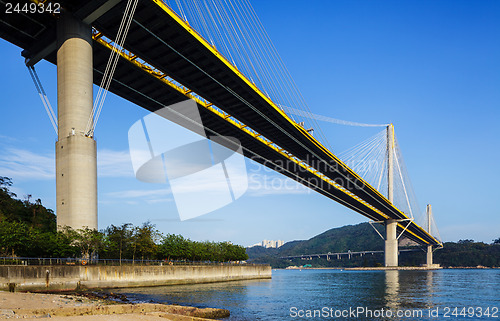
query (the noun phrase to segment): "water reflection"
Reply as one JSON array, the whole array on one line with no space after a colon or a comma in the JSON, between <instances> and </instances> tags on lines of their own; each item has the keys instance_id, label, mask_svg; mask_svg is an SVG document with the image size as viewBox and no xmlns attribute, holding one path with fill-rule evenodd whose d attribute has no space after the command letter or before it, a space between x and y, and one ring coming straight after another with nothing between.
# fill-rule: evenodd
<instances>
[{"instance_id":1,"label":"water reflection","mask_svg":"<svg viewBox=\"0 0 500 321\"><path fill-rule=\"evenodd\" d=\"M444 307L483 306L493 306L500 307L500 270L449 270L427 271L351 271L329 270L279 270L273 272L273 280L246 281L206 284L156 287L152 288L114 289L113 292L126 293L131 299L202 307L216 307L229 309L231 313L230 321L263 320L400 320L439 320L428 315L429 309L439 308L442 314ZM382 309L394 311L420 310L425 311L421 317L370 317L362 314L356 318L349 317L331 318L326 317L316 318L307 318L291 317L290 312L293 307L299 310L320 310L324 308L336 310L347 310L361 307L373 311ZM446 320L456 320L451 317Z\"/></svg>"},{"instance_id":2,"label":"water reflection","mask_svg":"<svg viewBox=\"0 0 500 321\"><path fill-rule=\"evenodd\" d=\"M219 283L214 283L166 286L133 288L123 289L114 289L113 293L125 293L132 300L136 302L154 302L168 304L174 304L194 306L202 308L207 307L231 309L230 308L246 304L247 298L259 295L268 291L271 285L271 280L267 279L261 280L237 281Z\"/></svg>"},{"instance_id":3,"label":"water reflection","mask_svg":"<svg viewBox=\"0 0 500 321\"><path fill-rule=\"evenodd\" d=\"M399 275L400 271L396 270L388 270L384 271L385 275L385 284L386 288L385 295L386 307L394 310L399 309L400 305L399 294L400 286Z\"/></svg>"}]
</instances>

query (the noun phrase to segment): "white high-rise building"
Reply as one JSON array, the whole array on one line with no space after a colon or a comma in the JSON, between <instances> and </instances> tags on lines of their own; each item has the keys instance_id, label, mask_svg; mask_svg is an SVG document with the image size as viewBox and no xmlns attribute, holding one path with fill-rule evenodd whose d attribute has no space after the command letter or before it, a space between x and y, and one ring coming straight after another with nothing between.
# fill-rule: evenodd
<instances>
[{"instance_id":1,"label":"white high-rise building","mask_svg":"<svg viewBox=\"0 0 500 321\"><path fill-rule=\"evenodd\" d=\"M254 245L248 247L250 247L261 246L267 248L278 248L284 245L285 242L282 240L276 240L278 241L270 240L263 240L262 242L254 244Z\"/></svg>"},{"instance_id":2,"label":"white high-rise building","mask_svg":"<svg viewBox=\"0 0 500 321\"><path fill-rule=\"evenodd\" d=\"M270 240L263 240L263 241L252 246L261 246L267 248L278 248L285 244L283 240L276 240L278 241Z\"/></svg>"}]
</instances>

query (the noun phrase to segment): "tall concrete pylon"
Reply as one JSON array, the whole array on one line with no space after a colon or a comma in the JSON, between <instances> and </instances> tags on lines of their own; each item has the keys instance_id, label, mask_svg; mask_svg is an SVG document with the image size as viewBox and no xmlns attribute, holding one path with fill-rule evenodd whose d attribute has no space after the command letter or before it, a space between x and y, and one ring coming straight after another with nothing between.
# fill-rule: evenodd
<instances>
[{"instance_id":1,"label":"tall concrete pylon","mask_svg":"<svg viewBox=\"0 0 500 321\"><path fill-rule=\"evenodd\" d=\"M387 220L385 224L386 233L385 242L385 266L398 266L398 251L397 228L397 220ZM394 127L391 123L387 128L387 140L388 162L388 168L387 166L388 174L388 200L393 204L394 198L394 140L395 142L394 133Z\"/></svg>"},{"instance_id":2,"label":"tall concrete pylon","mask_svg":"<svg viewBox=\"0 0 500 321\"><path fill-rule=\"evenodd\" d=\"M57 28L57 69L58 111L58 140L56 144L56 177L57 221L58 229L68 226L74 229L86 228L97 229L97 177L96 144L94 138L85 136L85 131L91 114L93 103L93 76L91 27L76 19L69 12L61 12L61 16L58 21Z\"/></svg>"},{"instance_id":3,"label":"tall concrete pylon","mask_svg":"<svg viewBox=\"0 0 500 321\"><path fill-rule=\"evenodd\" d=\"M427 266L432 266L433 264L433 249L432 245L428 245L427 248L426 258L426 262ZM427 231L431 236L431 222L432 212L432 208L430 204L428 204L426 208L427 218L427 225L428 229Z\"/></svg>"}]
</instances>

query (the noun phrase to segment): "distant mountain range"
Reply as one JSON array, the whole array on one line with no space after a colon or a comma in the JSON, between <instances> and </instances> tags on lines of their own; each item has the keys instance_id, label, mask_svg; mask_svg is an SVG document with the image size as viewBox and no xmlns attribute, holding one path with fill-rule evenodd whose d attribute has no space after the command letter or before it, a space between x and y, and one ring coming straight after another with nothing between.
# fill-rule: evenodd
<instances>
[{"instance_id":1,"label":"distant mountain range","mask_svg":"<svg viewBox=\"0 0 500 321\"><path fill-rule=\"evenodd\" d=\"M284 267L303 263L300 259L291 261L279 259L281 257L302 255L309 254L321 254L330 252L334 253L338 252L359 251L378 251L384 249L384 242L369 223L363 223L356 225L350 225L331 229L308 240L301 240L288 242L278 248L265 248L258 246L247 248L247 252L250 262L261 263L268 263L275 267ZM315 263L320 266L335 266L337 262L322 259ZM383 256L379 254L370 259L368 263L372 265L383 259ZM360 264L359 260L355 259L350 262L342 262L342 266ZM383 234L383 226L379 225L374 226ZM372 259L378 259L375 263ZM364 264L362 259L361 264Z\"/></svg>"},{"instance_id":2,"label":"distant mountain range","mask_svg":"<svg viewBox=\"0 0 500 321\"><path fill-rule=\"evenodd\" d=\"M362 223L357 225L350 225L328 230L308 240L300 240L288 242L278 248L264 248L258 245L247 249L247 253L249 257L249 262L270 264L274 268L284 268L288 266L310 264L314 267L341 267L364 266L381 266L384 261L383 253L371 255L354 256L349 259L345 257L339 260L335 257L330 260L314 258L310 260L296 259L279 259L281 257L342 252L373 251L380 251L384 249L384 241L368 223ZM457 242L446 242L443 249L437 250L434 254L434 262L446 267L474 267L478 266L495 267L500 267L500 237L491 244L469 240L461 240ZM415 252L400 252L399 260L400 265L415 266L425 263L425 253L417 247ZM384 227L380 225L374 225L380 233L384 236ZM402 239L400 246L409 244Z\"/></svg>"}]
</instances>

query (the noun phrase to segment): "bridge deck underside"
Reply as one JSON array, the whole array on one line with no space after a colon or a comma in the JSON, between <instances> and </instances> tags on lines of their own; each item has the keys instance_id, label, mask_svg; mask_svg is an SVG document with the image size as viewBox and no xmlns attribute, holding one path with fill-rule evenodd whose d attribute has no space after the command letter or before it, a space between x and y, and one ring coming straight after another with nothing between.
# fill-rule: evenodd
<instances>
[{"instance_id":1,"label":"bridge deck underside","mask_svg":"<svg viewBox=\"0 0 500 321\"><path fill-rule=\"evenodd\" d=\"M407 219L405 215L398 210L383 196L342 163L300 126L289 119L263 95L256 91L252 84L239 75L170 14L151 1L140 0L124 47L259 133L298 158L305 161L331 179L343 183L345 188L374 207L376 211L305 170L261 141L203 107L198 107L207 135L233 136L240 140L246 156L287 176L373 220L382 221L388 219ZM127 61L120 58L111 86L110 91L150 111L154 111L187 99L185 95ZM56 17L44 14L23 15L19 14L4 15L0 19L0 36L22 48L30 50L55 40ZM125 3L121 2L95 21L92 25L108 38L114 39L123 14ZM100 83L110 52L110 50L94 42L94 83ZM107 1L102 0L89 2L63 1L63 6L82 18ZM419 226L412 223L404 232L405 236L420 244L440 244ZM44 58L55 64L57 55L53 52ZM398 229L401 233L406 223L401 223Z\"/></svg>"}]
</instances>

